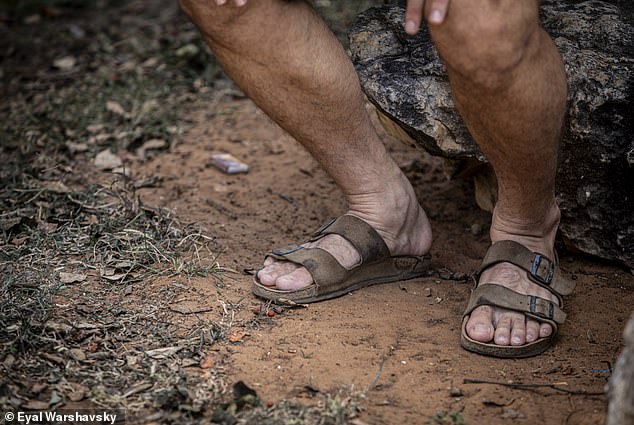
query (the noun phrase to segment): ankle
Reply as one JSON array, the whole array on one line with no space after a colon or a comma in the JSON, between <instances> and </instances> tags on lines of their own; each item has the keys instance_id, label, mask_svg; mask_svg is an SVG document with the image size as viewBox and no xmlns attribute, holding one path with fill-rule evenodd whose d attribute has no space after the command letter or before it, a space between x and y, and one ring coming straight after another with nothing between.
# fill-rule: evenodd
<instances>
[{"instance_id":1,"label":"ankle","mask_svg":"<svg viewBox=\"0 0 634 425\"><path fill-rule=\"evenodd\" d=\"M492 243L503 240L513 240L522 244L528 248L546 255L553 259L554 253L554 244L560 219L560 210L554 200L551 205L545 208L540 217L535 217L529 218L517 216L513 216L495 206L490 233Z\"/></svg>"},{"instance_id":2,"label":"ankle","mask_svg":"<svg viewBox=\"0 0 634 425\"><path fill-rule=\"evenodd\" d=\"M403 175L403 181L395 185L385 184L380 191L363 194L348 195L349 209L348 214L355 216L367 222L379 233L386 243L392 255L421 255L430 251L432 239L431 226L425 213L420 205L408 180Z\"/></svg>"}]
</instances>

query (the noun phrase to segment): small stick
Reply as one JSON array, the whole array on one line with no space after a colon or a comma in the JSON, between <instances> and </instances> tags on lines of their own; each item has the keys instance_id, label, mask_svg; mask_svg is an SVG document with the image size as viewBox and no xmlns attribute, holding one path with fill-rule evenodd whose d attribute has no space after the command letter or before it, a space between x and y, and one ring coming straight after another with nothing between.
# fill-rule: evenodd
<instances>
[{"instance_id":1,"label":"small stick","mask_svg":"<svg viewBox=\"0 0 634 425\"><path fill-rule=\"evenodd\" d=\"M372 383L370 389L375 388L377 384L379 379L382 372L383 367L385 362L385 357L383 357L380 364L378 371L375 378Z\"/></svg>"},{"instance_id":2,"label":"small stick","mask_svg":"<svg viewBox=\"0 0 634 425\"><path fill-rule=\"evenodd\" d=\"M604 395L604 392L589 392L585 390L578 391L566 389L560 386L566 384L534 384L512 383L501 382L476 379L465 378L463 381L464 384L490 384L503 386L512 388L517 389L526 389L545 388L549 388L569 394L574 395Z\"/></svg>"}]
</instances>

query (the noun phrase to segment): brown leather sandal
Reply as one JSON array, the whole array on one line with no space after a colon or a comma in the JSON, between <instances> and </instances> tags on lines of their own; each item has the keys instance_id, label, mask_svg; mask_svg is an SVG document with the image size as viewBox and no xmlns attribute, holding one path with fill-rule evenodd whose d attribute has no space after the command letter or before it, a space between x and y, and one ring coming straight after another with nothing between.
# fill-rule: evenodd
<instances>
[{"instance_id":1,"label":"brown leather sandal","mask_svg":"<svg viewBox=\"0 0 634 425\"><path fill-rule=\"evenodd\" d=\"M428 254L420 256L391 256L388 249L380 235L370 226L362 220L350 215L345 215L332 220L317 231L308 242L316 241L330 234L340 235L352 244L361 256L361 262L350 269L345 268L328 252L320 248L307 248L301 245L295 246L281 250L275 250L266 256L285 261L289 261L304 266L312 276L314 282L308 286L297 290L287 291L264 285L259 282L256 275L253 286L253 293L257 296L274 301L281 300L289 300L296 303L310 303L338 297L355 290L376 284L406 280L424 275L429 269L431 256Z\"/></svg>"},{"instance_id":2,"label":"brown leather sandal","mask_svg":"<svg viewBox=\"0 0 634 425\"><path fill-rule=\"evenodd\" d=\"M562 311L563 303L562 296L571 294L576 284L561 277L557 263L541 254L533 252L517 242L511 241L500 241L490 247L476 276L478 282L483 271L496 264L504 262L512 263L526 271L529 279L533 282L547 289L557 297L558 303L553 302L536 296L524 295L494 283L478 283L471 295L469 303L463 315L461 338L461 346L470 351L485 355L506 358L520 358L534 356L542 353L553 344L559 327L566 320L566 314ZM501 346L490 342L486 343L474 340L467 335L466 326L468 320L475 307L486 305L503 308L521 313L540 322L545 322L553 326L553 333L548 337L539 339L521 346Z\"/></svg>"}]
</instances>

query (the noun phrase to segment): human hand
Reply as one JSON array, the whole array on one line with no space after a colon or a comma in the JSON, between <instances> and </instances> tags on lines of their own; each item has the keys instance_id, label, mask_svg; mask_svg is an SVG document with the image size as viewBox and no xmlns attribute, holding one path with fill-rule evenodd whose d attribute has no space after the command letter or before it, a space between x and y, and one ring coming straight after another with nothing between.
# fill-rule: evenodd
<instances>
[{"instance_id":1,"label":"human hand","mask_svg":"<svg viewBox=\"0 0 634 425\"><path fill-rule=\"evenodd\" d=\"M425 12L428 23L434 25L440 25L445 19L450 0L407 0L407 5L405 17L405 29L408 34L415 35L418 31L420 27L422 18Z\"/></svg>"},{"instance_id":2,"label":"human hand","mask_svg":"<svg viewBox=\"0 0 634 425\"><path fill-rule=\"evenodd\" d=\"M234 0L234 2L237 7L241 7L246 5L247 1L248 0ZM227 3L227 0L215 0L215 3L219 6L223 5Z\"/></svg>"}]
</instances>

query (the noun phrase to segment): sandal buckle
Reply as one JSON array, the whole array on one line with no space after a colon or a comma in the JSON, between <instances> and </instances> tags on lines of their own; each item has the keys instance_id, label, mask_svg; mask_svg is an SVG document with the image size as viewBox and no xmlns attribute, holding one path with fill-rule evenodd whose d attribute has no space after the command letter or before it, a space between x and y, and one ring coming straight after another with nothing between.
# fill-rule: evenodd
<instances>
[{"instance_id":1,"label":"sandal buckle","mask_svg":"<svg viewBox=\"0 0 634 425\"><path fill-rule=\"evenodd\" d=\"M554 316L554 304L548 300L544 299L534 296L529 296L529 311L539 317L546 319L552 320Z\"/></svg>"},{"instance_id":2,"label":"sandal buckle","mask_svg":"<svg viewBox=\"0 0 634 425\"><path fill-rule=\"evenodd\" d=\"M332 218L326 222L319 228L314 232L313 237L315 237L319 236L329 227L337 220L336 218Z\"/></svg>"},{"instance_id":3,"label":"sandal buckle","mask_svg":"<svg viewBox=\"0 0 634 425\"><path fill-rule=\"evenodd\" d=\"M537 282L543 285L548 286L552 283L553 278L555 274L555 266L553 262L549 259L541 254L535 253L534 257L529 274L530 277ZM541 266L543 261L549 263L545 267L545 276L539 274L540 270L544 270Z\"/></svg>"},{"instance_id":4,"label":"sandal buckle","mask_svg":"<svg viewBox=\"0 0 634 425\"><path fill-rule=\"evenodd\" d=\"M271 252L276 255L280 255L281 256L286 255L304 248L303 246L299 245L291 245L289 246L288 246L272 250Z\"/></svg>"}]
</instances>

